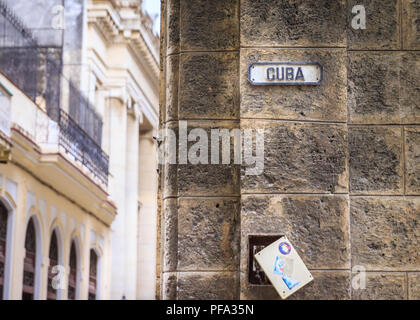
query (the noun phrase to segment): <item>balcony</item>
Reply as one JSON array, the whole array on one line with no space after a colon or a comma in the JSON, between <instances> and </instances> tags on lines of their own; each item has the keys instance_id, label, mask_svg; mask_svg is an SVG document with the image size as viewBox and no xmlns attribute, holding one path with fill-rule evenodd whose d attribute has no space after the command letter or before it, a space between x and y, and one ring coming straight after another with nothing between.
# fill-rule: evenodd
<instances>
[{"instance_id":1,"label":"balcony","mask_svg":"<svg viewBox=\"0 0 420 320\"><path fill-rule=\"evenodd\" d=\"M102 121L101 117L90 104L87 98L79 91L77 87L62 74L62 48L58 47L50 48L38 46L37 42L30 31L21 23L18 17L0 0L0 71L13 85L17 87L31 100L38 105L40 111L24 110L22 105L15 105L13 109L19 108L23 110L13 110L14 114L20 115L13 125L17 126L33 138L35 143L51 148L57 142L57 148L64 153L75 162L82 165L89 170L94 179L99 181L101 185L107 186L108 180L109 159L101 148L102 136Z\"/></svg>"},{"instance_id":2,"label":"balcony","mask_svg":"<svg viewBox=\"0 0 420 320\"><path fill-rule=\"evenodd\" d=\"M59 137L58 142L61 147L65 149L65 151L73 156L76 160L81 162L85 166L104 184L107 185L108 179L109 158L103 151L99 145L92 139L89 136L64 110L60 110L59 121Z\"/></svg>"},{"instance_id":3,"label":"balcony","mask_svg":"<svg viewBox=\"0 0 420 320\"><path fill-rule=\"evenodd\" d=\"M4 94L0 100L0 120L7 120L1 121L0 131L10 143L11 147L9 151L11 156L8 161L13 165L19 167L29 176L54 189L57 193L76 203L86 211L92 214L109 226L115 217L116 208L107 192L108 164L108 157L94 141L88 137L87 133L74 122L65 111L61 110L58 121L53 120L40 106L36 104L18 87L0 72L0 88ZM2 103L6 101L10 104Z\"/></svg>"}]
</instances>

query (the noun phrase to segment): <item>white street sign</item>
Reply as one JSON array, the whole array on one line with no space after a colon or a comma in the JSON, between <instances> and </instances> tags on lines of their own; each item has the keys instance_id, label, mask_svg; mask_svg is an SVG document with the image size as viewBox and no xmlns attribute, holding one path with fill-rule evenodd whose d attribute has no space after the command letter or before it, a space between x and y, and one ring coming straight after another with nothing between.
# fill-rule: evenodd
<instances>
[{"instance_id":1,"label":"white street sign","mask_svg":"<svg viewBox=\"0 0 420 320\"><path fill-rule=\"evenodd\" d=\"M256 254L255 258L274 287L283 300L313 280L313 277L300 257L285 235Z\"/></svg>"},{"instance_id":2,"label":"white street sign","mask_svg":"<svg viewBox=\"0 0 420 320\"><path fill-rule=\"evenodd\" d=\"M315 62L256 62L249 65L248 80L253 85L319 85L323 79L323 68L319 63Z\"/></svg>"}]
</instances>

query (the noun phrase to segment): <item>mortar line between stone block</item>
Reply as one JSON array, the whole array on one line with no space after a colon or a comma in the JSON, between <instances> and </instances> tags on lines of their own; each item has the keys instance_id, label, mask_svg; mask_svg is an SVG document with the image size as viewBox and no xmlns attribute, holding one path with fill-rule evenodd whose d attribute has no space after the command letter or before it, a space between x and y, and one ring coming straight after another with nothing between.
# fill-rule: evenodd
<instances>
[{"instance_id":1,"label":"mortar line between stone block","mask_svg":"<svg viewBox=\"0 0 420 320\"><path fill-rule=\"evenodd\" d=\"M407 159L405 149L406 151L406 143L405 132L405 128L404 125L401 129L402 143L402 162L403 188L403 192L405 196L407 192L407 188L406 183L407 183L406 178L406 163Z\"/></svg>"},{"instance_id":2,"label":"mortar line between stone block","mask_svg":"<svg viewBox=\"0 0 420 320\"><path fill-rule=\"evenodd\" d=\"M353 298L352 281L352 270L353 266L352 251L352 231L351 224L352 226L351 211L350 185L351 176L350 178L350 156L349 147L350 143L349 140L350 136L349 133L350 113L350 109L348 103L348 84L349 62L349 51L347 48L346 53L347 57L346 64L346 100L347 120L346 127L347 137L346 142L347 146L346 150L347 166L348 174L347 178L348 186L347 184L348 190L347 194L348 210L348 221L349 243L349 255L350 269L349 288L350 300L354 299Z\"/></svg>"},{"instance_id":3,"label":"mortar line between stone block","mask_svg":"<svg viewBox=\"0 0 420 320\"><path fill-rule=\"evenodd\" d=\"M238 268L239 266L238 279L237 297L240 301L241 297L241 283L242 279L241 274L241 260L242 254L247 254L242 252L242 223L241 225L242 219L242 211L241 207L242 203L241 180L241 174L239 172L239 200L238 211L239 209L237 220L238 218L239 240L239 255ZM241 111L240 113L241 107L241 84L240 86L241 80L241 52L240 48L241 44L241 20L240 16L241 12L241 1L239 0L238 3L238 44L239 48L238 57L238 66L237 64L238 70L237 84L238 92L238 98L237 105L238 103L237 117L239 120L239 127L241 127Z\"/></svg>"},{"instance_id":4,"label":"mortar line between stone block","mask_svg":"<svg viewBox=\"0 0 420 320\"><path fill-rule=\"evenodd\" d=\"M177 87L177 101L176 116L177 120L179 118L180 108L180 101L181 89L180 85L181 81L181 63L182 61L181 56L179 53L178 61L177 74L178 72ZM181 27L181 20L179 16L179 28L178 32L179 36L179 48L181 49L181 37L180 33ZM179 5L179 14L181 17L181 5ZM177 149L177 153L179 152L178 148L175 149ZM176 179L177 179L178 182L178 176Z\"/></svg>"},{"instance_id":5,"label":"mortar line between stone block","mask_svg":"<svg viewBox=\"0 0 420 320\"><path fill-rule=\"evenodd\" d=\"M404 47L403 38L403 5L402 0L398 0L399 10L399 21L400 27L399 25L399 29L400 47L402 51Z\"/></svg>"},{"instance_id":6,"label":"mortar line between stone block","mask_svg":"<svg viewBox=\"0 0 420 320\"><path fill-rule=\"evenodd\" d=\"M179 196L168 196L166 197L161 198L164 200L175 199L179 198L177 197Z\"/></svg>"},{"instance_id":7,"label":"mortar line between stone block","mask_svg":"<svg viewBox=\"0 0 420 320\"><path fill-rule=\"evenodd\" d=\"M304 47L290 46L280 46L276 45L272 46L264 46L242 45L241 44L240 49L291 49L298 50L317 49L345 49L348 47L346 46L308 46Z\"/></svg>"},{"instance_id":8,"label":"mortar line between stone block","mask_svg":"<svg viewBox=\"0 0 420 320\"><path fill-rule=\"evenodd\" d=\"M390 273L397 273L401 274L410 273L416 272L417 271L403 270L378 270L374 269L372 270L365 270L366 273L379 273L383 274Z\"/></svg>"},{"instance_id":9,"label":"mortar line between stone block","mask_svg":"<svg viewBox=\"0 0 420 320\"><path fill-rule=\"evenodd\" d=\"M182 50L181 49L179 53L172 53L167 55L169 56L175 54L183 55L190 54L204 54L209 53L207 54L216 53L233 53L241 51L238 49L222 49L214 50L206 49L204 50L188 50L186 51Z\"/></svg>"},{"instance_id":10,"label":"mortar line between stone block","mask_svg":"<svg viewBox=\"0 0 420 320\"><path fill-rule=\"evenodd\" d=\"M184 118L180 119L174 120L169 120L164 124L173 123L177 123L180 121L200 121L204 122L213 121L218 121L235 122L239 123L239 119L235 119L233 118L229 119L221 118Z\"/></svg>"},{"instance_id":11,"label":"mortar line between stone block","mask_svg":"<svg viewBox=\"0 0 420 320\"><path fill-rule=\"evenodd\" d=\"M295 120L276 118L259 118L243 117L239 119L230 118L188 118L167 120L162 124L168 124L177 123L180 121L201 121L205 122L214 121L224 121L229 122L238 123L242 120L250 120L269 121L278 122L301 123L329 124L342 125L346 125L350 127L380 127L385 126L402 127L400 126L409 127L419 127L420 123L407 123L403 124L389 123L363 123L365 124L359 123L335 122L331 121L315 120Z\"/></svg>"},{"instance_id":12,"label":"mortar line between stone block","mask_svg":"<svg viewBox=\"0 0 420 320\"><path fill-rule=\"evenodd\" d=\"M404 126L411 127L416 127L420 126L420 124L414 124L416 123L410 124L411 123L405 124L388 123L372 124L368 123L362 124L355 123L351 123L347 126L354 127L394 127L406 127Z\"/></svg>"},{"instance_id":13,"label":"mortar line between stone block","mask_svg":"<svg viewBox=\"0 0 420 320\"><path fill-rule=\"evenodd\" d=\"M341 268L335 269L322 269L322 268L320 269L308 268L309 271L322 272L350 272L351 274L351 269L345 268L339 269Z\"/></svg>"},{"instance_id":14,"label":"mortar line between stone block","mask_svg":"<svg viewBox=\"0 0 420 320\"><path fill-rule=\"evenodd\" d=\"M178 196L177 198L178 200L183 199L219 199L237 199L241 197L239 196L224 196L217 195L213 196Z\"/></svg>"},{"instance_id":15,"label":"mortar line between stone block","mask_svg":"<svg viewBox=\"0 0 420 320\"><path fill-rule=\"evenodd\" d=\"M418 49L350 49L347 51L352 52L367 52L365 53L374 52L419 52L420 50Z\"/></svg>"},{"instance_id":16,"label":"mortar line between stone block","mask_svg":"<svg viewBox=\"0 0 420 320\"><path fill-rule=\"evenodd\" d=\"M281 195L288 196L315 196L313 197L320 196L332 196L330 197L337 196L345 196L349 194L347 193L333 193L335 194L329 193L283 193L268 192L266 193L247 193L245 192L240 195L242 196L263 196L268 195L277 196Z\"/></svg>"},{"instance_id":17,"label":"mortar line between stone block","mask_svg":"<svg viewBox=\"0 0 420 320\"><path fill-rule=\"evenodd\" d=\"M296 120L291 119L273 118L266 118L246 117L241 117L241 120L254 120L272 122L277 122L294 123L298 123L319 124L324 124L345 125L347 121L338 122L340 121L332 121L324 120L326 121L320 120L300 120L296 119Z\"/></svg>"},{"instance_id":18,"label":"mortar line between stone block","mask_svg":"<svg viewBox=\"0 0 420 320\"><path fill-rule=\"evenodd\" d=\"M348 222L349 242L349 247L350 277L350 285L349 283L350 289L350 300L353 300L352 279L353 261L352 256L353 258L352 251L352 228L351 207L351 199L349 194L347 194L348 198L347 197L348 205ZM350 190L350 173L349 171L348 178L348 187ZM348 163L350 160L348 155L348 157ZM348 165L349 170L350 172L350 169ZM347 146L347 150L349 150L348 148Z\"/></svg>"},{"instance_id":19,"label":"mortar line between stone block","mask_svg":"<svg viewBox=\"0 0 420 320\"><path fill-rule=\"evenodd\" d=\"M402 194L351 194L348 196L353 197L380 197L384 198L388 197L403 198L415 198L420 196L420 194L410 194L406 195Z\"/></svg>"}]
</instances>

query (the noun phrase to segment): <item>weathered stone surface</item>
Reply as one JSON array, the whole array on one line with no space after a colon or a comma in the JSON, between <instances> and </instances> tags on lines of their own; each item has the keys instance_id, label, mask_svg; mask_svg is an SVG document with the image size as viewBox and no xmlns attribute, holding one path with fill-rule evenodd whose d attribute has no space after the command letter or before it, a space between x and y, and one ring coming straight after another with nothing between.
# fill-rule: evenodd
<instances>
[{"instance_id":1,"label":"weathered stone surface","mask_svg":"<svg viewBox=\"0 0 420 320\"><path fill-rule=\"evenodd\" d=\"M166 273L165 271L163 274L162 289L162 296L163 300L173 300L177 299L177 273L173 272Z\"/></svg>"},{"instance_id":2,"label":"weathered stone surface","mask_svg":"<svg viewBox=\"0 0 420 320\"><path fill-rule=\"evenodd\" d=\"M247 272L240 272L240 299L243 300L281 300L281 298L275 289L272 285L253 285L249 284Z\"/></svg>"},{"instance_id":3,"label":"weathered stone surface","mask_svg":"<svg viewBox=\"0 0 420 320\"><path fill-rule=\"evenodd\" d=\"M176 120L178 117L178 95L179 73L179 55L175 55L167 57L167 61L166 76L167 77L166 84L166 110L165 121Z\"/></svg>"},{"instance_id":4,"label":"weathered stone surface","mask_svg":"<svg viewBox=\"0 0 420 320\"><path fill-rule=\"evenodd\" d=\"M167 27L167 35L166 33L167 39L167 55L180 52L180 0L166 0L166 7L167 21L166 19Z\"/></svg>"},{"instance_id":5,"label":"weathered stone surface","mask_svg":"<svg viewBox=\"0 0 420 320\"><path fill-rule=\"evenodd\" d=\"M408 273L408 299L413 300L420 300L420 273L416 272L418 273Z\"/></svg>"},{"instance_id":6,"label":"weathered stone surface","mask_svg":"<svg viewBox=\"0 0 420 320\"><path fill-rule=\"evenodd\" d=\"M219 164L212 163L211 155L212 149L211 144L212 142L211 129L226 129L229 131L239 127L239 123L234 121L188 121L188 135L192 129L199 128L206 130L208 141L208 156L207 160L208 164L192 164L189 156L188 160L188 164L178 164L177 180L179 196L232 196L239 195L240 191L240 164L234 164L234 139L231 139L230 152L230 164L222 164L222 139L219 137ZM196 141L188 141L188 148L189 152Z\"/></svg>"},{"instance_id":7,"label":"weathered stone surface","mask_svg":"<svg viewBox=\"0 0 420 320\"><path fill-rule=\"evenodd\" d=\"M217 128L265 129L264 170L260 176L246 176L246 169L254 166L176 164L164 170L165 219L162 236L169 252L162 255L162 266L171 272L164 275L163 296L181 299L280 299L273 286L253 286L248 284L248 235L287 234L314 276L314 281L293 295L291 299L420 299L419 286L420 255L418 249L420 234L420 179L419 175L420 77L419 52L405 50L419 50L418 24L419 0L307 0L168 1L167 59L163 65L167 72L164 90L165 125L175 124L178 119L187 119L190 128ZM325 69L324 80L319 86L251 86L247 80L249 63L258 61L319 61ZM351 290L351 267L356 265L367 267L367 289ZM357 4L365 5L367 15L366 30L351 29L352 7ZM179 201L168 197L181 197Z\"/></svg>"},{"instance_id":8,"label":"weathered stone surface","mask_svg":"<svg viewBox=\"0 0 420 320\"><path fill-rule=\"evenodd\" d=\"M177 195L177 183L178 185L177 176L177 165L173 164L166 164L162 166L164 174L164 187L165 185L164 192L164 198L175 196Z\"/></svg>"},{"instance_id":9,"label":"weathered stone surface","mask_svg":"<svg viewBox=\"0 0 420 320\"><path fill-rule=\"evenodd\" d=\"M350 299L350 272L342 271L311 271L314 280L288 298L288 300L309 300L313 299L318 300L346 300Z\"/></svg>"},{"instance_id":10,"label":"weathered stone surface","mask_svg":"<svg viewBox=\"0 0 420 320\"><path fill-rule=\"evenodd\" d=\"M160 158L163 177L163 198L174 197L178 195L178 180L177 173L178 169L177 162L175 156L175 161L170 161L170 159L164 157L165 153L169 153L171 149L171 145L175 142L175 146L178 140L178 122L170 122L165 125L165 131L161 135L165 134L168 136L160 138L164 141L160 146ZM175 135L176 141L171 137L170 132L173 132Z\"/></svg>"},{"instance_id":11,"label":"weathered stone surface","mask_svg":"<svg viewBox=\"0 0 420 320\"><path fill-rule=\"evenodd\" d=\"M401 54L397 52L349 52L348 79L348 106L351 123L400 123L400 105L399 101L400 87L399 75L401 63Z\"/></svg>"},{"instance_id":12,"label":"weathered stone surface","mask_svg":"<svg viewBox=\"0 0 420 320\"><path fill-rule=\"evenodd\" d=\"M345 196L288 196L284 195L270 196L243 196L241 210L241 272L247 272L248 260L248 234L285 234L293 244L308 268L317 269L342 269L350 267L349 228L348 222L349 218L348 201Z\"/></svg>"},{"instance_id":13,"label":"weathered stone surface","mask_svg":"<svg viewBox=\"0 0 420 320\"><path fill-rule=\"evenodd\" d=\"M420 198L384 197L351 197L351 238L352 264L364 266L367 270L404 271L418 270L420 266L420 255L418 249L420 237L420 230L419 226L420 216Z\"/></svg>"},{"instance_id":14,"label":"weathered stone surface","mask_svg":"<svg viewBox=\"0 0 420 320\"><path fill-rule=\"evenodd\" d=\"M357 289L352 288L352 299L359 300L402 300L407 298L406 295L407 295L405 273L376 273L366 272L366 278L365 289Z\"/></svg>"},{"instance_id":15,"label":"weathered stone surface","mask_svg":"<svg viewBox=\"0 0 420 320\"><path fill-rule=\"evenodd\" d=\"M239 55L236 53L225 53L181 54L179 100L179 119L234 119L239 117L239 100L238 75Z\"/></svg>"},{"instance_id":16,"label":"weathered stone surface","mask_svg":"<svg viewBox=\"0 0 420 320\"><path fill-rule=\"evenodd\" d=\"M241 45L248 46L300 46L305 47L328 46L345 46L346 42L345 35L345 28L346 18L345 13L346 1L342 0L322 0L312 1L290 0L241 0Z\"/></svg>"},{"instance_id":17,"label":"weathered stone surface","mask_svg":"<svg viewBox=\"0 0 420 320\"><path fill-rule=\"evenodd\" d=\"M245 175L245 166L242 167L241 186L242 193L250 193L283 192L294 193L298 192L305 193L321 193L325 192L334 193L346 192L348 188L347 151L347 144L346 129L344 125L291 123L272 121L250 121L242 120L241 129L264 129L264 155L265 161L263 175ZM256 165L249 165L253 168Z\"/></svg>"},{"instance_id":18,"label":"weathered stone surface","mask_svg":"<svg viewBox=\"0 0 420 320\"><path fill-rule=\"evenodd\" d=\"M236 272L180 272L178 276L178 300L235 300L239 298L239 280Z\"/></svg>"},{"instance_id":19,"label":"weathered stone surface","mask_svg":"<svg viewBox=\"0 0 420 320\"><path fill-rule=\"evenodd\" d=\"M237 270L239 263L239 200L234 198L213 199L179 198L178 225L178 270Z\"/></svg>"},{"instance_id":20,"label":"weathered stone surface","mask_svg":"<svg viewBox=\"0 0 420 320\"><path fill-rule=\"evenodd\" d=\"M329 50L323 49L292 50L288 49L242 49L241 54L241 117L250 118L269 118L293 120L313 120L343 122L347 121L346 92L346 55L344 49ZM312 86L252 86L248 80L248 67L251 63L264 61L309 61L318 62L324 67L324 79L320 85Z\"/></svg>"},{"instance_id":21,"label":"weathered stone surface","mask_svg":"<svg viewBox=\"0 0 420 320\"><path fill-rule=\"evenodd\" d=\"M395 127L351 127L349 131L350 192L354 194L402 194L403 190L402 163L402 149L401 128Z\"/></svg>"},{"instance_id":22,"label":"weathered stone surface","mask_svg":"<svg viewBox=\"0 0 420 320\"><path fill-rule=\"evenodd\" d=\"M203 164L193 165L189 164L187 165L178 165L178 177L179 195L184 196L205 196L209 195L216 196L234 196L239 194L239 183L240 165L217 165L211 164L201 165Z\"/></svg>"},{"instance_id":23,"label":"weathered stone surface","mask_svg":"<svg viewBox=\"0 0 420 320\"><path fill-rule=\"evenodd\" d=\"M405 149L406 157L406 194L420 194L420 127L414 128L410 127L405 129L405 133L406 145Z\"/></svg>"},{"instance_id":24,"label":"weathered stone surface","mask_svg":"<svg viewBox=\"0 0 420 320\"><path fill-rule=\"evenodd\" d=\"M402 56L402 65L400 73L400 91L401 98L400 105L401 103L402 122L412 124L420 124L420 52L405 52Z\"/></svg>"},{"instance_id":25,"label":"weathered stone surface","mask_svg":"<svg viewBox=\"0 0 420 320\"><path fill-rule=\"evenodd\" d=\"M239 0L215 0L211 1L203 0L181 0L181 51L218 50L236 49L239 44L239 25L238 12Z\"/></svg>"},{"instance_id":26,"label":"weathered stone surface","mask_svg":"<svg viewBox=\"0 0 420 320\"><path fill-rule=\"evenodd\" d=\"M402 0L403 10L403 20L402 31L403 47L404 49L419 50L420 48L420 0Z\"/></svg>"},{"instance_id":27,"label":"weathered stone surface","mask_svg":"<svg viewBox=\"0 0 420 320\"><path fill-rule=\"evenodd\" d=\"M391 49L400 49L400 33L399 14L400 0L374 0L368 1L348 0L347 18L348 20L347 33L348 47L351 49L374 49L378 50ZM366 29L353 29L351 23L356 14L352 13L352 8L356 5L362 5L365 7L366 17Z\"/></svg>"},{"instance_id":28,"label":"weathered stone surface","mask_svg":"<svg viewBox=\"0 0 420 320\"><path fill-rule=\"evenodd\" d=\"M200 164L196 165L178 165L178 173L179 195L188 196L204 196L208 195L221 196L233 196L239 194L239 177L240 169L239 165L215 165L211 164L203 165Z\"/></svg>"},{"instance_id":29,"label":"weathered stone surface","mask_svg":"<svg viewBox=\"0 0 420 320\"><path fill-rule=\"evenodd\" d=\"M162 244L164 249L162 270L164 272L171 271L175 271L177 267L178 245L178 214L177 199L174 198L164 199L163 214L164 214L162 224L162 236L163 242Z\"/></svg>"},{"instance_id":30,"label":"weathered stone surface","mask_svg":"<svg viewBox=\"0 0 420 320\"><path fill-rule=\"evenodd\" d=\"M350 299L350 273L345 271L339 272L334 271L332 272L328 271L324 272L320 271L310 271L314 278L314 280L291 296L286 299L291 300L346 300ZM281 300L281 298L272 285L257 286L248 284L245 274L241 272L241 299L250 300Z\"/></svg>"}]
</instances>

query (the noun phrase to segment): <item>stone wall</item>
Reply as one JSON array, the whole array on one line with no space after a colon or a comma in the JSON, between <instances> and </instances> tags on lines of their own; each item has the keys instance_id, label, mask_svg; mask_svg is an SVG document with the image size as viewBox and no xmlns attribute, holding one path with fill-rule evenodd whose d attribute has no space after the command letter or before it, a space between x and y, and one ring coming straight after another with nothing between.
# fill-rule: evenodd
<instances>
[{"instance_id":1,"label":"stone wall","mask_svg":"<svg viewBox=\"0 0 420 320\"><path fill-rule=\"evenodd\" d=\"M238 165L161 165L162 211L162 299L279 299L273 287L250 285L248 281L248 235L286 234L314 276L314 281L289 299L418 299L420 294L418 283L420 268L419 244L420 192L420 9L419 0L214 0L167 0L162 2L162 46L161 127L177 129L180 120L187 120L190 128L264 128L265 164L263 175L247 176ZM259 61L316 61L324 66L324 80L319 86L252 86L248 81L248 65ZM366 11L366 29L353 29L351 22L355 15L351 9L356 5L363 5ZM352 288L353 267L366 269L366 290Z\"/></svg>"}]
</instances>

